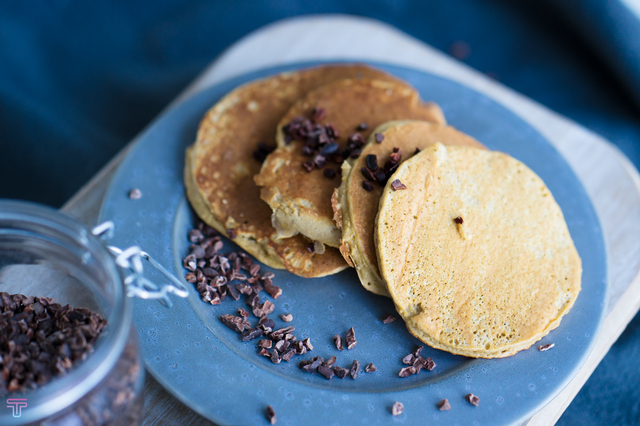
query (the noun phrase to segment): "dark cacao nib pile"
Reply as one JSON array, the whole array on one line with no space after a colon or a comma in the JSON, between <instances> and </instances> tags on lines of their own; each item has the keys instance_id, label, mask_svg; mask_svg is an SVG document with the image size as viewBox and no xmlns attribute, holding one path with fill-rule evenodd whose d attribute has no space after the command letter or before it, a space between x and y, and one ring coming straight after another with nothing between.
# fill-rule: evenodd
<instances>
[{"instance_id":1,"label":"dark cacao nib pile","mask_svg":"<svg viewBox=\"0 0 640 426\"><path fill-rule=\"evenodd\" d=\"M294 334L295 328L291 326L276 328L276 321L268 316L276 309L274 303L269 300L261 301L262 291L275 300L282 294L282 289L272 283L273 273L267 272L261 274L260 265L254 262L248 254L241 252L220 253L223 244L219 233L201 221L194 230L189 231L188 237L192 244L189 253L183 260L183 266L189 271L184 278L194 284L203 301L217 306L228 296L237 301L243 296L249 310L242 308L237 309L237 315L223 314L218 318L224 325L241 335L241 341L248 342L260 338L257 343L258 354L269 358L275 365L283 361L288 362L296 355L302 355L313 349L309 338L299 341ZM284 322L293 321L293 315L283 313L280 318ZM257 321L252 324L250 313L254 316Z\"/></svg>"},{"instance_id":2,"label":"dark cacao nib pile","mask_svg":"<svg viewBox=\"0 0 640 426\"><path fill-rule=\"evenodd\" d=\"M220 253L223 247L222 238L218 232L201 221L196 228L189 231L188 237L191 243L190 253L183 259L183 266L190 272L185 275L185 279L195 285L202 300L213 305L220 304L228 295L235 300L239 300L242 294L253 298L251 302L259 302L258 293L263 290L275 299L282 293L281 288L272 284L273 273L260 274L260 266L245 252L232 252L224 254ZM260 310L252 306L255 314L260 317Z\"/></svg>"},{"instance_id":3,"label":"dark cacao nib pile","mask_svg":"<svg viewBox=\"0 0 640 426\"><path fill-rule=\"evenodd\" d=\"M366 166L361 168L361 173L367 180L363 182L363 188L370 192L373 188L371 184L366 181L376 182L382 186L386 184L389 178L397 169L402 160L402 153L400 148L394 147L393 151L382 167L378 165L378 159L376 155L372 154L367 155L366 160Z\"/></svg>"},{"instance_id":4,"label":"dark cacao nib pile","mask_svg":"<svg viewBox=\"0 0 640 426\"><path fill-rule=\"evenodd\" d=\"M21 392L41 386L57 376L66 374L76 362L84 360L93 350L94 343L107 324L106 320L96 313L84 308L75 308L70 305L62 306L53 299L45 297L28 297L18 294L11 295L2 291L0 298L0 396L15 392Z\"/></svg>"},{"instance_id":5,"label":"dark cacao nib pile","mask_svg":"<svg viewBox=\"0 0 640 426\"><path fill-rule=\"evenodd\" d=\"M331 123L323 124L319 123L327 116L324 108L314 108L310 119L300 116L295 118L289 123L283 127L284 136L287 144L294 140L303 142L302 151L303 155L310 157L310 161L303 162L303 166L309 173L315 169L323 169L330 163L341 165L346 158L357 158L361 153L361 148L366 143L361 133L357 132L352 133L347 139L346 146L342 149L337 141L340 137L339 133ZM334 178L341 168L337 167L337 171L331 168L325 169L324 176L328 178ZM369 127L363 122L356 130L365 130Z\"/></svg>"}]
</instances>

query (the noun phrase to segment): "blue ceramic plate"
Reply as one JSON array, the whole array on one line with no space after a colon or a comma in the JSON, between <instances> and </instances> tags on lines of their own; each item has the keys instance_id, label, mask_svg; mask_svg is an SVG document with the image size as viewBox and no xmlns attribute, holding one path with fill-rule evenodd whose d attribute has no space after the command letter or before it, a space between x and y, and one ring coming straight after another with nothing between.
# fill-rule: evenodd
<instances>
[{"instance_id":1,"label":"blue ceramic plate","mask_svg":"<svg viewBox=\"0 0 640 426\"><path fill-rule=\"evenodd\" d=\"M192 285L189 299L177 300L172 308L165 308L153 301L134 300L134 316L147 369L161 384L192 409L219 424L267 424L264 412L267 404L274 406L280 425L315 424L430 424L493 425L520 424L549 402L569 381L589 354L601 324L607 291L607 268L605 246L596 213L581 183L559 153L533 128L501 105L461 85L433 75L406 68L374 64L414 85L424 99L440 103L449 123L493 149L506 152L527 164L545 181L564 212L572 236L584 263L582 290L574 306L558 328L533 347L508 358L495 360L469 359L426 347L422 354L433 358L438 366L432 371L400 379L401 359L420 343L407 332L401 320L385 325L380 320L386 314L395 312L391 300L365 292L352 270L327 278L305 279L276 269L274 282L284 288L272 316L280 327L280 313L291 313L297 338L311 337L314 351L277 365L256 354L256 341L243 343L237 334L220 323L218 317L246 304L228 299L216 307L202 302ZM180 263L189 246L186 235L194 222L182 181L185 148L194 141L199 122L206 110L237 85L283 71L314 65L307 63L259 71L227 81L196 95L162 115L144 132L116 173L101 209L101 220L114 220L117 229L113 242L119 246L140 245L180 277L185 273ZM322 375L303 373L296 364L314 355L337 356L337 365L348 367L356 358L363 366L373 361L379 371L372 373L361 372L358 380L334 378L328 382ZM359 344L351 350L338 352L331 337L354 326ZM444 413L437 410L436 402L448 397L453 409ZM394 418L389 411L395 401L405 404L403 414ZM470 392L480 396L480 407L471 406L463 397ZM131 188L140 188L144 197L131 201L126 195ZM540 352L537 346L555 342L553 350ZM227 241L225 251L238 249Z\"/></svg>"}]
</instances>

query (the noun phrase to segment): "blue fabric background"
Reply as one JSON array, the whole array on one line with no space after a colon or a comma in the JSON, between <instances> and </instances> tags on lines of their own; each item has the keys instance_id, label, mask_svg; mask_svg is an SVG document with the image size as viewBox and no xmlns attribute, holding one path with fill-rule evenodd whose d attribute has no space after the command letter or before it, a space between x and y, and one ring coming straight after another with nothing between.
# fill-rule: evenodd
<instances>
[{"instance_id":1,"label":"blue fabric background","mask_svg":"<svg viewBox=\"0 0 640 426\"><path fill-rule=\"evenodd\" d=\"M578 0L523 2L476 0L421 1L415 0L327 0L308 2L279 0L206 2L202 0L183 1L127 2L35 1L27 0L0 2L0 197L27 199L59 207L129 141L221 51L247 33L277 19L308 13L343 13L366 16L385 21L447 53L460 40L471 48L462 60L482 72L489 73L504 84L599 133L617 145L638 167L640 160L640 22L620 2L611 0ZM640 315L635 318L559 421L560 425L640 425L640 370L636 362L640 357Z\"/></svg>"}]
</instances>

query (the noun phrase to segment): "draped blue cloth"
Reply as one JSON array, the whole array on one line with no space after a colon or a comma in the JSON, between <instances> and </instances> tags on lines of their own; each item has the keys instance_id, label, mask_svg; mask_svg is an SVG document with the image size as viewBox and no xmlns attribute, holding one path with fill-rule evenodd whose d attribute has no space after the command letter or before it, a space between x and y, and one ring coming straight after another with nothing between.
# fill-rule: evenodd
<instances>
[{"instance_id":1,"label":"draped blue cloth","mask_svg":"<svg viewBox=\"0 0 640 426\"><path fill-rule=\"evenodd\" d=\"M459 0L437 1L403 0L319 0L313 3L287 0L184 1L124 2L40 1L25 0L0 2L0 197L26 199L59 206L84 184L225 48L249 32L281 18L314 13L345 13L383 20L445 52L451 52L476 69L494 76L502 83L593 130L616 144L637 167L640 163L640 17L622 0L558 0L513 2L496 0ZM635 361L640 359L640 316L635 318L558 422L562 425L640 425L640 369Z\"/></svg>"}]
</instances>

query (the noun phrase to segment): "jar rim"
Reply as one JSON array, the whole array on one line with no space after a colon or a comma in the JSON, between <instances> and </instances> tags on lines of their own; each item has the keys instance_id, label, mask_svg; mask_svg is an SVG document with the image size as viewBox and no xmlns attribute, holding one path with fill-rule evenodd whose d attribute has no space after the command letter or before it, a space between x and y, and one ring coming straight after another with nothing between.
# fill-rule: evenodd
<instances>
[{"instance_id":1,"label":"jar rim","mask_svg":"<svg viewBox=\"0 0 640 426\"><path fill-rule=\"evenodd\" d=\"M61 212L49 207L30 202L11 200L0 200L0 222L14 221L25 226L31 225L46 229L74 239L90 252L104 269L113 293L113 303L107 319L109 332L100 336L100 343L86 359L63 376L56 377L38 389L22 394L9 394L14 397L28 398L28 409L23 410L20 419L14 418L10 410L0 415L0 424L11 424L18 419L22 423L40 421L66 409L74 404L104 380L108 373L112 370L124 349L131 329L132 313L122 277L109 250L98 237L94 236L84 224ZM0 224L0 230L5 229Z\"/></svg>"}]
</instances>

